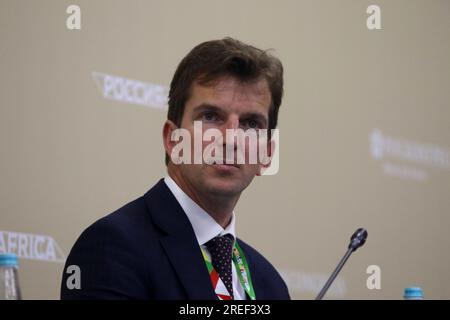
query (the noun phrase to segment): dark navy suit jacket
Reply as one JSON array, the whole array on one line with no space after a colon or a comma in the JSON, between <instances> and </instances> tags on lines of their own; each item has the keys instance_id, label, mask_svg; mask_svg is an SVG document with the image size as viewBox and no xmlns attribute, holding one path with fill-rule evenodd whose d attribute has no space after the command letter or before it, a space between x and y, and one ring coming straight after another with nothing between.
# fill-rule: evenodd
<instances>
[{"instance_id":1,"label":"dark navy suit jacket","mask_svg":"<svg viewBox=\"0 0 450 320\"><path fill-rule=\"evenodd\" d=\"M182 299L217 299L193 229L185 213L162 179L143 196L131 202L109 215L97 221L83 232L73 247L67 259L63 274L61 286L61 299L161 299L167 300ZM279 274L269 262L254 249L239 239L237 240L247 259L257 299L290 299L288 289ZM66 284L67 280L72 274L65 272L70 265L80 266L81 276L81 289L69 289ZM73 278L68 279L72 284Z\"/></svg>"}]
</instances>

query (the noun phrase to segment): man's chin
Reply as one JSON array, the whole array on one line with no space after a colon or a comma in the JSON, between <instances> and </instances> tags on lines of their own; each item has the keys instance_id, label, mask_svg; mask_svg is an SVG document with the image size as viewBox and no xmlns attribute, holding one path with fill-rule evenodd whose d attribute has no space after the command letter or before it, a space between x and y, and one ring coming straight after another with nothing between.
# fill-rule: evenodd
<instances>
[{"instance_id":1,"label":"man's chin","mask_svg":"<svg viewBox=\"0 0 450 320\"><path fill-rule=\"evenodd\" d=\"M209 192L216 195L225 196L234 196L240 194L246 187L242 181L234 177L211 177L206 180L205 185Z\"/></svg>"}]
</instances>

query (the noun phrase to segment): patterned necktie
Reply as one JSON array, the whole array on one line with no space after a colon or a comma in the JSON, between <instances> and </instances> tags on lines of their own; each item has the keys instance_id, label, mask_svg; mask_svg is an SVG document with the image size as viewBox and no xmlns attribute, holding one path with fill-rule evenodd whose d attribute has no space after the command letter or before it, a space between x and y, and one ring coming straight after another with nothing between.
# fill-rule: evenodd
<instances>
[{"instance_id":1,"label":"patterned necktie","mask_svg":"<svg viewBox=\"0 0 450 320\"><path fill-rule=\"evenodd\" d=\"M211 261L214 268L230 294L233 299L232 272L232 253L234 242L234 237L229 234L224 235L216 237L212 239L205 244L209 251L211 256Z\"/></svg>"}]
</instances>

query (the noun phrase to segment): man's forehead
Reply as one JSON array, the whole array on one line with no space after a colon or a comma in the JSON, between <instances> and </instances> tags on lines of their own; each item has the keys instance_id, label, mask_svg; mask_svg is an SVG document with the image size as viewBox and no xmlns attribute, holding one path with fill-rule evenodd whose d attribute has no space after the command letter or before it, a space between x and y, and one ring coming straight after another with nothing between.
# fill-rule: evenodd
<instances>
[{"instance_id":1,"label":"man's forehead","mask_svg":"<svg viewBox=\"0 0 450 320\"><path fill-rule=\"evenodd\" d=\"M257 104L263 106L270 106L271 96L270 92L266 79L261 79L250 82L243 82L237 79L230 77L226 78L222 78L206 84L201 84L196 81L193 85L191 93L191 98L197 99L201 99L205 98L221 100L226 103L236 101L245 101Z\"/></svg>"},{"instance_id":2,"label":"man's forehead","mask_svg":"<svg viewBox=\"0 0 450 320\"><path fill-rule=\"evenodd\" d=\"M256 79L249 81L243 81L231 76L225 76L218 79L207 84L200 84L197 82L195 82L201 86L213 88L217 90L228 90L233 89L244 90L248 90L263 93L269 90L267 81L264 78Z\"/></svg>"}]
</instances>

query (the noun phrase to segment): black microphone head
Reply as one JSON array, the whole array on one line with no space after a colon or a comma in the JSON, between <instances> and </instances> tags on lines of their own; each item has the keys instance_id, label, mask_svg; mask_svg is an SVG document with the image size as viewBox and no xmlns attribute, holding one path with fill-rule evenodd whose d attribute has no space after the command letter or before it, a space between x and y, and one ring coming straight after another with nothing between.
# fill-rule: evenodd
<instances>
[{"instance_id":1,"label":"black microphone head","mask_svg":"<svg viewBox=\"0 0 450 320\"><path fill-rule=\"evenodd\" d=\"M352 251L354 251L363 245L366 241L368 234L367 230L363 228L358 228L351 237L349 247L348 245L348 249L352 248Z\"/></svg>"}]
</instances>

